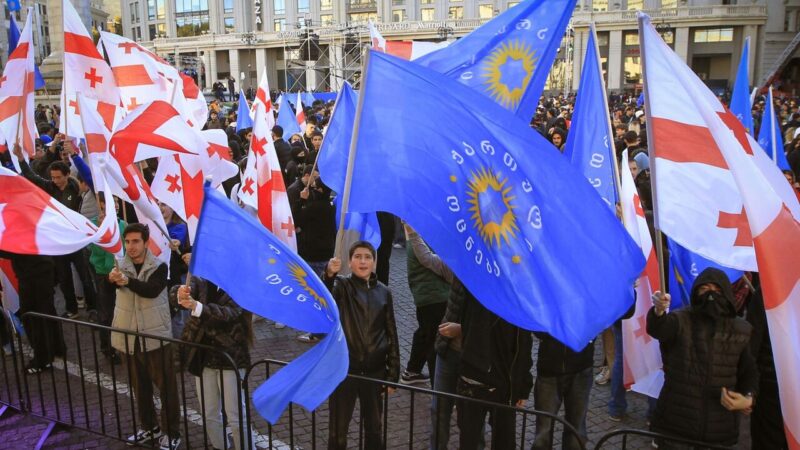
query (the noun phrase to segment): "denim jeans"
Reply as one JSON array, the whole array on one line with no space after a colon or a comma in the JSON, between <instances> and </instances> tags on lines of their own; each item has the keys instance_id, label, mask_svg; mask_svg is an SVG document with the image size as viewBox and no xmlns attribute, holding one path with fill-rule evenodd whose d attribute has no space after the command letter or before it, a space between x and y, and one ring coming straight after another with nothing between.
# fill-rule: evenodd
<instances>
[{"instance_id":1,"label":"denim jeans","mask_svg":"<svg viewBox=\"0 0 800 450\"><path fill-rule=\"evenodd\" d=\"M615 353L610 382L611 386L611 396L608 402L608 413L613 416L620 417L625 414L627 407L626 392L623 380L623 347L622 330L614 326L612 328L614 333Z\"/></svg>"},{"instance_id":2,"label":"denim jeans","mask_svg":"<svg viewBox=\"0 0 800 450\"><path fill-rule=\"evenodd\" d=\"M593 381L593 368L589 367L580 372L572 374L550 377L538 376L535 383L534 406L536 410L546 412L557 415L562 403L564 404L566 422L570 424L576 429L578 436L565 430L562 436L562 448L571 450L581 448L581 442L585 443L587 439L586 416L591 388ZM544 416L536 416L536 434L532 449L537 450L552 449L552 437L551 433L552 419Z\"/></svg>"},{"instance_id":3,"label":"denim jeans","mask_svg":"<svg viewBox=\"0 0 800 450\"><path fill-rule=\"evenodd\" d=\"M450 426L454 400L448 397L442 397L433 395L431 409L431 429L430 450L447 450L450 436ZM443 355L436 353L435 370L433 380L432 389L439 392L456 393L460 355L453 350L449 350Z\"/></svg>"}]
</instances>

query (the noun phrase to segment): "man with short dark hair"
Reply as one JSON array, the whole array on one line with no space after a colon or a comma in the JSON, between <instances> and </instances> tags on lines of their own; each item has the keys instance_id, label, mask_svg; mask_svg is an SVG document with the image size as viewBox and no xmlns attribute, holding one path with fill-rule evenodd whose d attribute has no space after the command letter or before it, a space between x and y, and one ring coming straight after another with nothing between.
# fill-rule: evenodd
<instances>
[{"instance_id":1,"label":"man with short dark hair","mask_svg":"<svg viewBox=\"0 0 800 450\"><path fill-rule=\"evenodd\" d=\"M283 138L284 131L282 127L276 124L271 131L272 136L281 171L285 171L287 164L292 160L291 147ZM292 182L288 180L285 180L287 187Z\"/></svg>"},{"instance_id":2,"label":"man with short dark hair","mask_svg":"<svg viewBox=\"0 0 800 450\"><path fill-rule=\"evenodd\" d=\"M78 308L88 305L93 308L96 303L95 289L90 278L87 261L83 254L83 249L73 253L54 257L60 287L65 300L66 310L64 316L73 319L79 317ZM50 180L41 177L33 172L22 156L22 151L19 145L15 145L14 151L19 160L22 175L42 189L62 204L75 211L80 213L82 197L78 182L69 176L70 172L69 166L61 161L55 161L49 165ZM82 285L85 301L78 302L75 293L71 265L74 265Z\"/></svg>"},{"instance_id":3,"label":"man with short dark hair","mask_svg":"<svg viewBox=\"0 0 800 450\"><path fill-rule=\"evenodd\" d=\"M312 146L309 148L309 152L308 163L313 165L316 160L323 142L323 134L319 131L314 131L311 136L311 142Z\"/></svg>"},{"instance_id":4,"label":"man with short dark hair","mask_svg":"<svg viewBox=\"0 0 800 450\"><path fill-rule=\"evenodd\" d=\"M376 250L368 241L358 241L351 246L349 252L349 265L352 273L348 276L337 276L343 264L339 258L331 258L324 272L324 282L331 292L340 312L341 324L347 343L349 358L349 373L394 382L398 380L400 367L398 339L391 292L386 286L378 281L374 272L375 266ZM346 378L330 396L329 450L344 450L347 446L347 435L356 399L360 401L360 413L364 426L364 438L365 448L370 450L382 448L382 387L375 383ZM393 388L387 388L389 393L393 392Z\"/></svg>"},{"instance_id":5,"label":"man with short dark hair","mask_svg":"<svg viewBox=\"0 0 800 450\"><path fill-rule=\"evenodd\" d=\"M303 135L305 146L309 150L313 148L312 137L315 132L319 131L317 128L318 123L315 116L309 115L306 119L306 128Z\"/></svg>"},{"instance_id":6,"label":"man with short dark hair","mask_svg":"<svg viewBox=\"0 0 800 450\"><path fill-rule=\"evenodd\" d=\"M114 349L126 355L131 374L131 383L137 404L139 429L127 439L129 444L144 444L158 438L161 450L175 450L181 444L178 394L174 368L172 346L160 339L142 338L133 335L114 332L111 336L111 343ZM173 338L167 292L168 265L158 260L148 249L149 228L137 222L126 227L123 233L126 254L123 260L108 275L109 281L117 286L115 307L112 327L162 338ZM158 425L153 398L153 387L154 383L158 389L162 403L161 412L161 425L165 427L164 434Z\"/></svg>"}]
</instances>

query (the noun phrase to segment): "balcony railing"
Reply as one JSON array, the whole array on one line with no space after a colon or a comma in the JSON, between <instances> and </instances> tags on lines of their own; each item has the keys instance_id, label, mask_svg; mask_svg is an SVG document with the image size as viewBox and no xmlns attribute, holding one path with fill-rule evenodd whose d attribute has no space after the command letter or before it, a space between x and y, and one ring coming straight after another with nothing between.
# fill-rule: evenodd
<instances>
[{"instance_id":1,"label":"balcony railing","mask_svg":"<svg viewBox=\"0 0 800 450\"><path fill-rule=\"evenodd\" d=\"M654 20L662 19L673 20L681 20L723 18L767 18L766 5L715 5L713 6L697 6L650 10L644 11ZM604 23L635 23L637 19L637 11L624 10L598 12L592 11L576 11L573 17L576 24L587 24L592 21L599 24Z\"/></svg>"},{"instance_id":2,"label":"balcony railing","mask_svg":"<svg viewBox=\"0 0 800 450\"><path fill-rule=\"evenodd\" d=\"M350 11L362 11L377 10L377 1L352 1L347 3L348 9Z\"/></svg>"}]
</instances>

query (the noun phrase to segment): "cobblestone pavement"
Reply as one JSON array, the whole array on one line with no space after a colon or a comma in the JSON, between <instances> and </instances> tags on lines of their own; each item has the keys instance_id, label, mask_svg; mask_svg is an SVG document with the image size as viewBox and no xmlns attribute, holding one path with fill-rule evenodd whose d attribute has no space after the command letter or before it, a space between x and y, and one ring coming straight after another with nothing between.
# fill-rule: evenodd
<instances>
[{"instance_id":1,"label":"cobblestone pavement","mask_svg":"<svg viewBox=\"0 0 800 450\"><path fill-rule=\"evenodd\" d=\"M27 401L33 413L40 416L56 417L77 427L57 426L45 443L44 449L117 449L130 448L119 440L132 433L134 425L133 405L129 391L126 365L112 366L104 359L95 357L95 335L83 327L68 325L63 329L68 345L67 363L59 362L56 369L39 376L29 376L28 391L24 391L15 380L11 358L5 357L0 364L0 400ZM297 405L283 415L280 422L271 428L259 417L254 421L260 448L266 448L270 437L275 448L325 448L327 444L327 401L314 416ZM430 426L430 396L401 391L392 395L388 401L387 447L418 449L427 448ZM629 410L621 423L609 421L606 410L610 387L593 385L586 422L591 449L604 434L619 428L646 429L645 416L647 403L641 395L628 393ZM408 358L413 333L416 327L415 310L406 279L405 249L393 250L390 285L394 295L403 367ZM310 347L294 339L300 333L289 328L276 329L271 321L260 320L255 323L255 344L252 350L253 361L268 358L287 361L296 357ZM7 411L0 419L0 449L33 449L49 423L44 419ZM202 420L193 377L183 373L179 379L183 410L188 421L183 426L184 448L205 448ZM535 428L533 417L529 417L523 425L522 418L518 419L518 440L524 429L526 448L530 446ZM254 370L248 385L252 391L266 378L266 366L260 366ZM358 445L358 416L357 412L349 433L352 448ZM627 448L650 448L650 441L634 437ZM457 448L457 429L453 421L451 448ZM747 424L743 421L741 442L749 442ZM598 343L595 356L596 366L602 361L602 346ZM621 440L613 440L603 447L609 449L621 448ZM118 439L107 438L81 429L113 436ZM559 449L561 438L557 428L555 440ZM81 384L79 376L83 371L86 382ZM749 449L749 445L741 444L739 449ZM537 351L534 343L534 362ZM78 340L82 351L77 351ZM527 404L533 406L532 397Z\"/></svg>"}]
</instances>

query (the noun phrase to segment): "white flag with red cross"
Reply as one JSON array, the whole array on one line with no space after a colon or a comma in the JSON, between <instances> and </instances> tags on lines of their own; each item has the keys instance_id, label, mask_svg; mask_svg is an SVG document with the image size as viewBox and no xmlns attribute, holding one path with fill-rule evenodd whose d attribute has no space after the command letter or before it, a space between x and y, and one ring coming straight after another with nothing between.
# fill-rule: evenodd
<instances>
[{"instance_id":1,"label":"white flag with red cross","mask_svg":"<svg viewBox=\"0 0 800 450\"><path fill-rule=\"evenodd\" d=\"M112 70L100 54L76 11L69 0L63 0L64 47L64 61L61 103L61 121L59 129L64 131L67 136L78 138L84 137L79 116L80 112L77 99L77 93L98 101L97 109L105 124L109 130L113 129L116 109L120 104L120 93L115 81Z\"/></svg>"},{"instance_id":2,"label":"white flag with red cross","mask_svg":"<svg viewBox=\"0 0 800 450\"><path fill-rule=\"evenodd\" d=\"M114 213L108 214L99 227L95 225L82 215L59 202L25 178L5 168L0 168L0 250L21 254L50 255L62 255L76 252L93 243L113 253L119 253L122 249L117 221Z\"/></svg>"},{"instance_id":3,"label":"white flag with red cross","mask_svg":"<svg viewBox=\"0 0 800 450\"><path fill-rule=\"evenodd\" d=\"M264 67L255 97L250 109L250 115L251 119L255 120L255 113L257 108L262 108L269 113L266 118L274 117L269 85L266 68Z\"/></svg>"},{"instance_id":4,"label":"white flag with red cross","mask_svg":"<svg viewBox=\"0 0 800 450\"><path fill-rule=\"evenodd\" d=\"M658 398L663 382L662 361L658 341L650 337L646 330L646 316L652 304L651 296L654 291L660 290L660 282L657 259L646 219L632 175L628 167L628 154L626 149L622 154L621 163L621 192L620 199L624 224L634 241L639 245L646 259L646 266L636 285L636 301L634 314L631 318L622 321L623 353L623 385L653 398Z\"/></svg>"},{"instance_id":5,"label":"white flag with red cross","mask_svg":"<svg viewBox=\"0 0 800 450\"><path fill-rule=\"evenodd\" d=\"M207 153L208 157L205 162L204 171L207 177L211 176L211 186L217 188L225 181L239 174L239 167L232 160L231 152L229 147L227 134L223 130L215 129L201 131L201 133L208 145Z\"/></svg>"},{"instance_id":6,"label":"white flag with red cross","mask_svg":"<svg viewBox=\"0 0 800 450\"><path fill-rule=\"evenodd\" d=\"M298 90L297 97L295 107L295 111L297 122L302 130L305 131L306 127L306 120L304 107L302 103L301 95L302 93Z\"/></svg>"},{"instance_id":7,"label":"white flag with red cross","mask_svg":"<svg viewBox=\"0 0 800 450\"><path fill-rule=\"evenodd\" d=\"M0 258L0 286L2 286L2 303L3 309L11 313L16 313L19 309L19 283L16 274L13 270L11 260Z\"/></svg>"},{"instance_id":8,"label":"white flag with red cross","mask_svg":"<svg viewBox=\"0 0 800 450\"><path fill-rule=\"evenodd\" d=\"M694 106L697 100L674 74L674 66L685 65L679 57L666 55L662 58L650 58L645 91L647 102L647 119L652 138L650 149L656 195L655 215L658 227L671 238L687 249L726 267L749 271L758 271L753 244L753 240L741 194L717 143L711 136L709 129ZM735 135L739 144L749 151L760 147L731 112L725 108L711 91L706 91L703 99ZM795 196L783 177L769 175L767 179L784 201ZM800 217L800 209L792 208L794 217Z\"/></svg>"},{"instance_id":9,"label":"white flag with red cross","mask_svg":"<svg viewBox=\"0 0 800 450\"><path fill-rule=\"evenodd\" d=\"M139 106L152 101L162 100L171 103L194 128L200 129L205 124L208 110L204 97L192 79L180 72L159 56L135 42L113 33L101 32L100 46L108 57L126 111L132 111Z\"/></svg>"},{"instance_id":10,"label":"white flag with red cross","mask_svg":"<svg viewBox=\"0 0 800 450\"><path fill-rule=\"evenodd\" d=\"M271 136L271 131L264 108L257 108L246 169L242 177L242 181L238 195L242 203L256 209L258 217L261 223L289 247L297 251L295 229L290 206L277 156Z\"/></svg>"},{"instance_id":11,"label":"white flag with red cross","mask_svg":"<svg viewBox=\"0 0 800 450\"><path fill-rule=\"evenodd\" d=\"M23 156L27 161L33 156L35 149L35 140L38 135L35 124L34 113L34 80L35 68L34 57L35 47L32 40L32 9L29 8L27 19L16 49L10 54L0 79L0 132L5 142L9 143L7 148L12 148L16 142L23 148ZM19 163L14 153L10 152L11 159L16 170L20 171Z\"/></svg>"},{"instance_id":12,"label":"white flag with red cross","mask_svg":"<svg viewBox=\"0 0 800 450\"><path fill-rule=\"evenodd\" d=\"M686 123L705 131L695 135L703 140L703 145L718 149L717 164L727 170L743 206L742 214L747 220L747 229L751 236L755 259L758 265L779 388L785 431L790 450L800 450L800 346L797 341L800 334L800 224L795 213L800 207L795 195L786 195L786 188L791 189L779 169L763 150L743 139L739 128L731 128L728 114L721 114L719 103L715 96L679 57L664 43L646 15L640 15L639 24L645 71L646 92L655 88L660 90L671 89L671 96L651 96L650 103L654 112L675 104L671 99L681 102ZM710 183L705 189L714 192L714 186ZM668 83L665 87L656 83Z\"/></svg>"},{"instance_id":13,"label":"white flag with red cross","mask_svg":"<svg viewBox=\"0 0 800 450\"><path fill-rule=\"evenodd\" d=\"M368 24L370 35L371 46L373 50L393 55L406 60L413 60L423 56L434 51L447 47L450 42L446 41L435 43L436 42L414 41L387 41L377 29L371 19Z\"/></svg>"}]
</instances>

